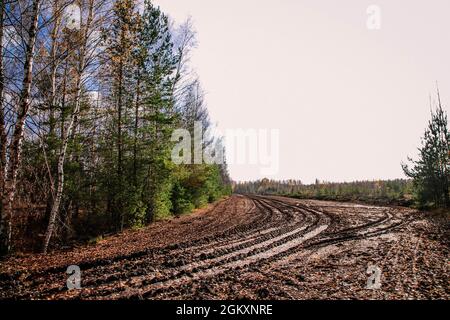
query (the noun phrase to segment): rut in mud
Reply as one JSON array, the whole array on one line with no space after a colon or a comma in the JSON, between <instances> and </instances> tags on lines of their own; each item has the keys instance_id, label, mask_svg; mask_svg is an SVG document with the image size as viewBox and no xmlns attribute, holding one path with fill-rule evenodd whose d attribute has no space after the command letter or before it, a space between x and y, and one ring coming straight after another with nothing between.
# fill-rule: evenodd
<instances>
[{"instance_id":1,"label":"rut in mud","mask_svg":"<svg viewBox=\"0 0 450 320\"><path fill-rule=\"evenodd\" d=\"M316 201L302 201L279 197L243 196L236 195L207 209L191 215L156 224L140 231L130 232L110 238L95 246L43 256L39 255L13 258L2 263L0 270L0 298L27 299L235 299L243 298L258 299L335 299L350 298L371 299L450 298L448 270L448 231L424 218L424 214L410 209L368 206ZM78 265L81 270L82 290L68 290L66 286L68 265ZM377 290L366 289L368 277L367 269L370 264L381 269L381 288Z\"/></svg>"}]
</instances>

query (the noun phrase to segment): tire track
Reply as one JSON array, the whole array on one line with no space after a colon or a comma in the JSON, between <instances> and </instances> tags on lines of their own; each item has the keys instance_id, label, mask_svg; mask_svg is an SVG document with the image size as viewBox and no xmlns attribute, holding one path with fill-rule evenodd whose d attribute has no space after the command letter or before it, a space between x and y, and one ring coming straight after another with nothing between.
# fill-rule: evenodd
<instances>
[{"instance_id":1,"label":"tire track","mask_svg":"<svg viewBox=\"0 0 450 320\"><path fill-rule=\"evenodd\" d=\"M188 288L194 284L239 270L250 270L284 259L301 251L313 253L321 248L349 241L371 238L395 231L412 221L415 217L403 218L390 209L375 207L365 208L367 214L358 218L359 225L349 226L322 206L278 197L255 196L235 197L231 200L219 203L208 212L193 219L188 219L182 223L188 224L195 233L186 235L187 240L158 247L150 248L129 254L119 255L109 259L99 259L80 264L83 290L77 291L67 291L65 284L67 266L52 268L30 274L24 278L20 275L12 276L7 279L0 278L0 287L3 292L1 296L9 296L19 299L39 298L68 299L74 298L95 299L150 298L164 296L176 297L181 294L181 288ZM370 209L382 214L377 213L375 220L370 215ZM164 230L154 234L164 236ZM244 206L238 205L238 201L244 201Z\"/></svg>"},{"instance_id":2,"label":"tire track","mask_svg":"<svg viewBox=\"0 0 450 320\"><path fill-rule=\"evenodd\" d=\"M92 285L102 292L102 295L108 295L116 289L111 288L111 284L119 282L124 279L127 279L135 282L137 286L149 282L153 283L173 281L188 274L205 273L208 269L216 267L225 263L232 263L243 259L249 256L253 256L265 251L270 250L287 242L297 238L308 231L306 227L302 227L303 221L301 220L296 224L286 224L286 217L292 218L305 216L304 212L298 213L299 209L294 206L286 205L282 207L273 204L269 201L264 199L254 199L258 207L263 209L264 212L270 212L272 217L276 217L275 221L279 224L281 223L279 230L267 234L263 234L252 241L238 245L232 248L223 250L219 247L214 256L210 257L204 257L199 261L191 261L191 264L178 266L174 268L166 268L159 277L149 278L147 274L141 275L134 275L132 272L125 277L122 271L122 277L112 276L107 276L101 281L96 280ZM284 215L286 207L293 209L299 214L288 213L288 215ZM314 220L318 214L315 213L308 219L313 220L311 226L318 222ZM93 292L86 297L96 296L97 292ZM274 253L278 252L275 249Z\"/></svg>"},{"instance_id":3,"label":"tire track","mask_svg":"<svg viewBox=\"0 0 450 320\"><path fill-rule=\"evenodd\" d=\"M218 236L224 237L220 242L226 243L230 241L226 235L226 231L193 242L189 242L177 245L175 249L171 246L165 248L148 250L131 255L118 257L112 261L99 261L90 265L80 265L83 272L85 286L98 287L100 284L106 286L114 282L117 282L138 276L145 275L154 270L155 267L163 267L169 270L184 264L183 263L171 265L171 260L181 252L185 253L199 251L204 248L201 243L206 242L206 247L217 246L218 242L214 242ZM283 221L284 215L260 209L257 214L249 223L237 226L232 228L231 238L241 239L245 233L252 235L256 232L263 230L269 225L276 225ZM65 291L63 279L66 277L65 268L62 270L48 270L41 273L37 279L35 274L34 284L35 286L48 280L49 275L53 274L55 277L53 280L54 286L50 288L40 288L37 286L36 291L40 292L39 297L42 298L51 295L59 294ZM228 251L222 252L219 248L212 257L219 257ZM261 202L253 203L249 211L244 213L247 214L256 206L261 208ZM164 256L165 258L163 262L159 264L152 263L159 257ZM249 242L248 245L252 245L265 239L258 237L253 242ZM17 298L28 298L31 296L27 293ZM192 259L204 259L206 258L197 256ZM271 223L267 223L268 218L272 218ZM243 245L238 245L237 248L242 249ZM200 245L196 245L197 241Z\"/></svg>"}]
</instances>

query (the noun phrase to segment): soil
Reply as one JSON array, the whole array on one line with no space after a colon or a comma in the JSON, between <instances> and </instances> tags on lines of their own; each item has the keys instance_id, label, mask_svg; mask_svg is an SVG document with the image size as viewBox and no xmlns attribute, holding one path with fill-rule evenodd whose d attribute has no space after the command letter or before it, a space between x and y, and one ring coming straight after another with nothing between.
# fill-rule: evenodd
<instances>
[{"instance_id":1,"label":"soil","mask_svg":"<svg viewBox=\"0 0 450 320\"><path fill-rule=\"evenodd\" d=\"M235 195L192 214L154 224L142 230L125 232L103 240L96 244L48 254L16 256L0 262L0 299L256 299L260 300L271 299L450 299L448 212L436 215L401 207L383 207L357 204L272 197ZM66 283L69 276L66 272L69 265L78 265L81 271L81 289L68 289ZM371 266L380 270L379 289L368 286Z\"/></svg>"}]
</instances>

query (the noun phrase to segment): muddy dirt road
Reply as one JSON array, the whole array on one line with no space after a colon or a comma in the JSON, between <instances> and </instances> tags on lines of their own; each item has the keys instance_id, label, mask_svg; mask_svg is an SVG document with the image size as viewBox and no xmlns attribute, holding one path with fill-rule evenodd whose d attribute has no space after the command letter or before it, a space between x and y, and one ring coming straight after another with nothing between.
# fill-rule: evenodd
<instances>
[{"instance_id":1,"label":"muddy dirt road","mask_svg":"<svg viewBox=\"0 0 450 320\"><path fill-rule=\"evenodd\" d=\"M425 214L406 208L393 208L285 198L235 195L212 206L188 216L154 224L143 230L127 232L107 239L95 245L44 255L16 257L0 263L0 299L193 299L424 299L450 299L448 230L445 223L437 223ZM81 290L67 290L66 283L67 277L66 270L69 265L79 265L81 272ZM376 272L372 277L380 289L367 289L369 265L381 270L378 279Z\"/></svg>"}]
</instances>

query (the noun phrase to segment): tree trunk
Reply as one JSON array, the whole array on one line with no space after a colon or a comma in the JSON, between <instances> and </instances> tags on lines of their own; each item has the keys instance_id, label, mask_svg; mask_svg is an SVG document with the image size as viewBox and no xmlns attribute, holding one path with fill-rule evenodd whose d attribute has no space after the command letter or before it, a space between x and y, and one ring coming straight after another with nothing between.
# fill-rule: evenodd
<instances>
[{"instance_id":1,"label":"tree trunk","mask_svg":"<svg viewBox=\"0 0 450 320\"><path fill-rule=\"evenodd\" d=\"M4 190L2 194L2 208L0 228L0 255L9 253L11 249L12 217L13 215L13 203L16 192L17 175L21 162L22 145L24 132L24 128L30 105L33 76L32 70L33 70L34 55L38 23L38 18L41 4L41 0L34 0L32 8L32 21L28 33L29 37L26 46L24 69L24 75L17 114L17 117L11 142L9 149L9 158L4 183Z\"/></svg>"},{"instance_id":2,"label":"tree trunk","mask_svg":"<svg viewBox=\"0 0 450 320\"><path fill-rule=\"evenodd\" d=\"M7 137L5 124L3 99L4 85L3 56L3 44L4 14L4 1L0 5L0 190L1 194L4 194L4 185L6 170L6 151ZM3 202L0 203L0 239L5 232L7 228L8 222L3 220L5 217L3 211ZM0 243L0 256L2 250L3 245ZM3 242L1 238L0 240L2 242Z\"/></svg>"},{"instance_id":3,"label":"tree trunk","mask_svg":"<svg viewBox=\"0 0 450 320\"><path fill-rule=\"evenodd\" d=\"M56 86L57 70L59 63L57 56L58 44L57 38L60 25L61 21L61 17L59 5L60 0L55 0L53 4L53 11L55 18L54 24L53 28L51 32L51 45L50 54L51 60L50 83L51 93L50 91L49 106L49 137L52 138L54 137L55 125L55 113L56 97L57 95L56 90Z\"/></svg>"},{"instance_id":4,"label":"tree trunk","mask_svg":"<svg viewBox=\"0 0 450 320\"><path fill-rule=\"evenodd\" d=\"M0 5L0 190L3 194L3 188L5 176L6 162L6 149L7 137L5 125L3 97L4 87L4 82L3 57L3 45L4 13L4 1ZM0 205L0 213L1 211L1 202Z\"/></svg>"},{"instance_id":5,"label":"tree trunk","mask_svg":"<svg viewBox=\"0 0 450 320\"><path fill-rule=\"evenodd\" d=\"M119 77L118 100L118 104L117 108L118 116L118 125L117 142L118 150L117 167L117 171L119 187L121 190L123 186L123 180L122 157L122 100L123 88L122 90L123 82L123 63L121 57L119 68ZM121 232L123 228L123 220L122 216L123 216L121 204L120 205L121 199L118 203L116 200L116 220L117 218L116 224L118 228Z\"/></svg>"},{"instance_id":6,"label":"tree trunk","mask_svg":"<svg viewBox=\"0 0 450 320\"><path fill-rule=\"evenodd\" d=\"M133 159L133 170L134 182L136 188L138 184L137 177L137 146L138 134L139 116L140 94L140 73L138 70L137 79L136 99L135 112L134 134Z\"/></svg>"},{"instance_id":7,"label":"tree trunk","mask_svg":"<svg viewBox=\"0 0 450 320\"><path fill-rule=\"evenodd\" d=\"M57 168L58 176L58 185L50 216L49 222L44 240L43 253L47 253L49 243L52 236L63 194L64 184L64 165L68 143L72 133L76 119L78 115L80 107L80 103L82 84L82 78L85 67L85 58L88 34L93 16L93 0L91 0L89 4L89 16L85 28L85 32L82 39L83 42L80 51L79 63L77 73L76 93L75 100L75 106L65 135L63 139L61 150L59 156Z\"/></svg>"}]
</instances>

